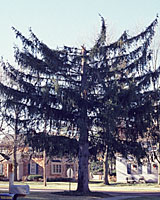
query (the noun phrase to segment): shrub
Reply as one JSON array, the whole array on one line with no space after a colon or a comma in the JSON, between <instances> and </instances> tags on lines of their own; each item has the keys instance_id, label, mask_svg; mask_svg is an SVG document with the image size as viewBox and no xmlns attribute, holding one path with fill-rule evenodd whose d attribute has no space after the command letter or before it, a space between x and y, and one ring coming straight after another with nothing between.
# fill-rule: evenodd
<instances>
[{"instance_id":1,"label":"shrub","mask_svg":"<svg viewBox=\"0 0 160 200\"><path fill-rule=\"evenodd\" d=\"M47 181L50 182L62 182L75 181L75 180L71 178L66 178L68 177L64 178L60 177L61 178L48 178Z\"/></svg>"},{"instance_id":2,"label":"shrub","mask_svg":"<svg viewBox=\"0 0 160 200\"><path fill-rule=\"evenodd\" d=\"M29 175L27 179L27 180L32 181L38 181L38 180L43 178L43 176L41 175Z\"/></svg>"}]
</instances>

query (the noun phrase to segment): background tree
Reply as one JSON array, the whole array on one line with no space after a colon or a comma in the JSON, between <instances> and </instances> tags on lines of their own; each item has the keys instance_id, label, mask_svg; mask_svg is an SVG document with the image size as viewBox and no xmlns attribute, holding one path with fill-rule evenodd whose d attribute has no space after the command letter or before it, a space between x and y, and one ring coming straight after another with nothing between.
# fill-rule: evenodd
<instances>
[{"instance_id":1,"label":"background tree","mask_svg":"<svg viewBox=\"0 0 160 200\"><path fill-rule=\"evenodd\" d=\"M151 130L150 128L145 136L148 138L148 148L154 149L154 151L150 152L148 152L148 157L150 161L157 160L158 164L158 184L160 184L160 152L159 148L160 144L160 134L159 130L160 118L159 105L159 83L159 75L157 79L157 74L155 74L155 78L152 81L152 86L156 94L155 97L157 99L155 103L154 101L155 110L154 117L153 115L154 120L154 124ZM159 31L159 28L154 39L154 41L152 47L152 52L153 56L152 57L152 61L149 66L151 70L155 71L155 72L159 69L160 55L159 53L160 51ZM153 148L156 146L157 146L156 150Z\"/></svg>"},{"instance_id":2,"label":"background tree","mask_svg":"<svg viewBox=\"0 0 160 200\"><path fill-rule=\"evenodd\" d=\"M149 127L153 127L154 122L155 104L154 106L156 91L152 91L152 80L157 80L159 73L159 68L155 71L150 69L151 57L151 50L149 47L153 34L153 28L157 22L156 19L147 29L136 36L130 37L125 31L118 41L107 46L104 45L105 34L101 38L102 46L99 46L99 42L93 49L94 58L101 60L101 63L95 62L98 67L99 65L99 72L96 73L99 75L99 80L103 81L103 84L97 90L97 91L101 89L100 96L103 103L98 107L99 111L97 114L96 125L100 130L97 136L102 139L95 139L97 147L100 152L104 152L105 171L104 180L105 184L109 184L108 177L108 158L113 156L117 152L121 153L125 158L128 154L132 154L137 157L138 161L145 156L145 149L141 146L140 139L144 137ZM95 134L91 138L94 141ZM105 32L105 26L103 31Z\"/></svg>"},{"instance_id":3,"label":"background tree","mask_svg":"<svg viewBox=\"0 0 160 200\"><path fill-rule=\"evenodd\" d=\"M27 116L26 110L24 105L18 101L19 97L18 98L19 93L16 93L16 90L14 90L15 85L13 85L11 81L7 79L4 78L8 76L2 75L4 76L2 80L1 78L1 83L5 83L4 82L8 85L6 88L7 90L8 86L12 89L10 91L14 93L14 98L10 98L6 95L5 94L2 98L1 96L1 112L0 110L1 116L1 133L4 137L4 139L7 139L9 144L11 145L12 153L13 166L14 176L14 180L17 180L17 153L18 147L21 147L24 143L24 137L23 137L25 129L27 122L26 116ZM5 69L5 67L4 62L2 61L3 64L2 64ZM9 155L10 157L11 155L11 151ZM4 87L3 90L5 87L4 85Z\"/></svg>"}]
</instances>

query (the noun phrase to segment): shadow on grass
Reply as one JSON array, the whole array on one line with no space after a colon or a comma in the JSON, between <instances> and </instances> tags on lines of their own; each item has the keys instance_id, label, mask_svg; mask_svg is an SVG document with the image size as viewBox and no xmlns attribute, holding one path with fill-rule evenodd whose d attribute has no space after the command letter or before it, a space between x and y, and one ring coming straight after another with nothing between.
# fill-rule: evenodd
<instances>
[{"instance_id":1,"label":"shadow on grass","mask_svg":"<svg viewBox=\"0 0 160 200\"><path fill-rule=\"evenodd\" d=\"M86 196L90 197L94 197L105 198L110 197L112 196L104 192L91 192L91 191L87 193L83 194L85 193L74 191L65 191L63 192L53 192L51 193L55 195L70 196L84 196L88 197Z\"/></svg>"},{"instance_id":2,"label":"shadow on grass","mask_svg":"<svg viewBox=\"0 0 160 200\"><path fill-rule=\"evenodd\" d=\"M143 186L141 187L145 186L143 187L154 186L152 187L156 186L155 187L159 185L156 183L120 183L112 182L108 184L110 185L106 185L102 182L104 181L99 180L101 181L93 180L92 180L88 182L90 183L88 184L92 185L97 184L97 186L103 187L108 186L119 187L134 186L136 187Z\"/></svg>"},{"instance_id":3,"label":"shadow on grass","mask_svg":"<svg viewBox=\"0 0 160 200\"><path fill-rule=\"evenodd\" d=\"M94 200L102 198L106 198L111 197L111 195L105 194L102 192L90 192L86 194L81 193L74 191L66 191L62 192L32 192L27 196L22 198L18 198L18 200L54 200L52 199L57 200Z\"/></svg>"}]
</instances>

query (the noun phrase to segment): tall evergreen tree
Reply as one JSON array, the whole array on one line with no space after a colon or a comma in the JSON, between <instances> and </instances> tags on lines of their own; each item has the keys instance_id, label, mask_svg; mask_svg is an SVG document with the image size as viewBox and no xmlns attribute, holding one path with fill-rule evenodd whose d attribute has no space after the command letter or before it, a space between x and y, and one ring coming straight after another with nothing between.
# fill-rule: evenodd
<instances>
[{"instance_id":1,"label":"tall evergreen tree","mask_svg":"<svg viewBox=\"0 0 160 200\"><path fill-rule=\"evenodd\" d=\"M142 88L136 91L142 92L149 87L150 79L153 76L151 72L146 71L147 63L150 58L150 52L148 51L154 32L154 28L157 22L157 19L141 33L133 37L129 37L125 31L117 42L106 46L106 27L104 19L102 17L102 27L101 32L92 49L86 50L84 46L80 49L63 46L63 48L55 50L51 49L37 38L30 29L30 39L23 36L20 32L13 28L17 37L22 41L23 49L15 48L15 58L18 65L17 69L10 65L5 66L8 76L19 86L16 88L9 88L0 83L0 91L12 100L18 96L18 102L23 103L27 108L30 116L35 117L35 129L45 127L45 130L56 130L64 124L70 123L73 128L77 129L77 134L79 137L79 159L78 182L77 191L85 193L89 192L88 181L89 140L95 127L101 122L102 127L106 129L105 134L109 134L104 115L109 114L109 110L115 109L114 102L118 104L118 114L112 116L118 127L121 121L125 120L126 130L133 121L135 112L130 112L131 116L128 124L128 113L124 104L127 102L128 92L127 88L132 84L132 76L137 81L136 88ZM128 135L135 137L130 130ZM133 102L132 108L136 107ZM39 124L38 116L41 119ZM136 75L141 72L141 76Z\"/></svg>"}]
</instances>

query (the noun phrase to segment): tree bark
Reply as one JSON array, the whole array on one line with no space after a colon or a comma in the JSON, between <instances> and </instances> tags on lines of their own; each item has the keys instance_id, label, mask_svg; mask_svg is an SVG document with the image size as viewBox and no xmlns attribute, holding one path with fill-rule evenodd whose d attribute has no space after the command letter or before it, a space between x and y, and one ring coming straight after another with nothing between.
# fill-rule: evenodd
<instances>
[{"instance_id":1,"label":"tree bark","mask_svg":"<svg viewBox=\"0 0 160 200\"><path fill-rule=\"evenodd\" d=\"M160 185L160 163L158 161L158 185Z\"/></svg>"},{"instance_id":2,"label":"tree bark","mask_svg":"<svg viewBox=\"0 0 160 200\"><path fill-rule=\"evenodd\" d=\"M158 185L160 185L160 143L158 141L158 160L157 158L158 162Z\"/></svg>"},{"instance_id":3,"label":"tree bark","mask_svg":"<svg viewBox=\"0 0 160 200\"><path fill-rule=\"evenodd\" d=\"M108 177L109 173L109 169L108 156L108 147L107 145L106 150L104 154L104 162L103 166L104 172L104 181L103 181L105 185L109 185L109 181Z\"/></svg>"},{"instance_id":4,"label":"tree bark","mask_svg":"<svg viewBox=\"0 0 160 200\"><path fill-rule=\"evenodd\" d=\"M78 179L78 185L77 190L78 192L87 193L89 192L88 179L88 144L86 141L85 143L80 145L79 150L79 162Z\"/></svg>"},{"instance_id":5,"label":"tree bark","mask_svg":"<svg viewBox=\"0 0 160 200\"><path fill-rule=\"evenodd\" d=\"M44 149L43 154L43 180L44 186L47 186L47 182L46 169L46 152Z\"/></svg>"},{"instance_id":6,"label":"tree bark","mask_svg":"<svg viewBox=\"0 0 160 200\"><path fill-rule=\"evenodd\" d=\"M45 168L47 168L46 161L46 149L44 149L43 154L43 180L44 186L47 186L47 172L46 174L47 169ZM46 108L45 110L45 120L44 124L45 122L44 127L44 134L46 134L47 121L46 118Z\"/></svg>"},{"instance_id":7,"label":"tree bark","mask_svg":"<svg viewBox=\"0 0 160 200\"><path fill-rule=\"evenodd\" d=\"M17 159L16 155L17 149L17 141L14 141L13 155L13 167L14 177L14 181L17 181Z\"/></svg>"},{"instance_id":8,"label":"tree bark","mask_svg":"<svg viewBox=\"0 0 160 200\"><path fill-rule=\"evenodd\" d=\"M87 193L89 192L89 188L88 183L89 180L88 165L89 152L88 147L89 147L88 140L87 118L87 108L86 104L87 94L86 82L87 82L86 70L85 59L86 52L85 48L82 47L82 57L83 55L82 62L82 67L81 74L82 72L81 87L81 103L80 116L78 125L80 130L79 147L79 161L78 180L77 192Z\"/></svg>"},{"instance_id":9,"label":"tree bark","mask_svg":"<svg viewBox=\"0 0 160 200\"><path fill-rule=\"evenodd\" d=\"M16 156L17 152L17 141L18 137L17 139L18 135L18 114L16 110L15 115L15 131L14 138L14 142L13 146L14 144L13 149L13 169L14 177L14 181L17 181L17 154Z\"/></svg>"}]
</instances>

